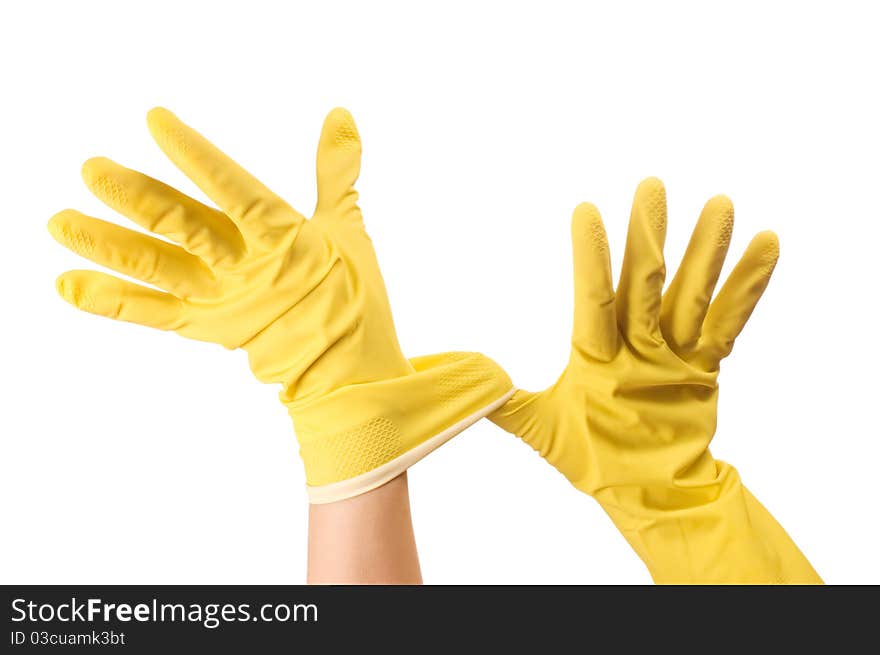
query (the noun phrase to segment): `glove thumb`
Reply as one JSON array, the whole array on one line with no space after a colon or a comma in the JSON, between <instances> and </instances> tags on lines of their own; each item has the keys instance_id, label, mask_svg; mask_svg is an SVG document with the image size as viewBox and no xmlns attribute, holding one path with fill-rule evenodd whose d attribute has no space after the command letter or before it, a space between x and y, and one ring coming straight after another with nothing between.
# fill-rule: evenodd
<instances>
[{"instance_id":1,"label":"glove thumb","mask_svg":"<svg viewBox=\"0 0 880 655\"><path fill-rule=\"evenodd\" d=\"M522 390L517 390L511 398L500 408L488 416L491 421L506 431L525 440L530 443L529 438L535 431L536 420L538 415L537 404L541 394Z\"/></svg>"}]
</instances>

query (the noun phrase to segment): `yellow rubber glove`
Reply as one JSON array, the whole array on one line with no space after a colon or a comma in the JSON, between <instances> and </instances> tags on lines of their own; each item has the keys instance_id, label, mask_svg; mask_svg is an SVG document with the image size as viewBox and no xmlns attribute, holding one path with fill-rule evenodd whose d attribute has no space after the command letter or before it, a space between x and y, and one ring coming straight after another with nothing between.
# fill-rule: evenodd
<instances>
[{"instance_id":1,"label":"yellow rubber glove","mask_svg":"<svg viewBox=\"0 0 880 655\"><path fill-rule=\"evenodd\" d=\"M148 114L148 127L165 154L219 206L218 211L156 180L102 158L87 161L82 174L89 189L108 206L147 229L170 239L180 246L66 209L52 218L48 230L62 244L94 262L162 289L155 290L95 271L68 271L56 283L62 297L82 310L248 351L251 370L260 381L284 385L280 396L292 417L305 466L311 502L331 502L363 493L389 481L444 442L503 403L513 391L509 378L494 362L477 353L447 353L407 361L399 346L384 285L371 241L365 230L354 187L360 168L361 142L350 113L337 108L327 116L319 142L317 160L318 201L314 215L309 221L169 111L157 107Z\"/></svg>"},{"instance_id":2,"label":"yellow rubber glove","mask_svg":"<svg viewBox=\"0 0 880 655\"><path fill-rule=\"evenodd\" d=\"M572 223L575 283L575 317L570 362L556 384L539 394L520 391L490 419L527 442L582 491L597 499L647 566L657 583L821 583L817 574L777 522L743 487L735 468L712 457L708 447L716 428L718 362L727 356L768 283L778 256L778 240L772 232L758 233L714 301L709 304L728 249L733 223L733 204L723 196L714 197L705 206L676 277L661 298L665 275L663 252L667 218L665 189L658 179L648 179L640 184L634 200L621 278L614 294L606 234L597 209L584 203L575 210Z\"/></svg>"}]
</instances>

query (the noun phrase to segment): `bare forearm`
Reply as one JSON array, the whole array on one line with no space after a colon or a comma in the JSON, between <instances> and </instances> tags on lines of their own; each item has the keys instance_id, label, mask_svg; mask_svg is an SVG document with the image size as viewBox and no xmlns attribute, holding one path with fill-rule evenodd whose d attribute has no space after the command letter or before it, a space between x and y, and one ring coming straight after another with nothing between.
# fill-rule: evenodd
<instances>
[{"instance_id":1,"label":"bare forearm","mask_svg":"<svg viewBox=\"0 0 880 655\"><path fill-rule=\"evenodd\" d=\"M335 503L310 506L309 521L308 578L309 584L418 584L422 582L410 511L407 478L405 473L390 482L370 492Z\"/></svg>"}]
</instances>

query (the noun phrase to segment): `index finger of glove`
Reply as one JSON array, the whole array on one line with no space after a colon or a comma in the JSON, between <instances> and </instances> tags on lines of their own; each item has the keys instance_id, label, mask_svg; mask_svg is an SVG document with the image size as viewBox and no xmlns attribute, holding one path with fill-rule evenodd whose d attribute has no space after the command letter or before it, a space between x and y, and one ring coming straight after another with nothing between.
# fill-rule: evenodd
<instances>
[{"instance_id":1,"label":"index finger of glove","mask_svg":"<svg viewBox=\"0 0 880 655\"><path fill-rule=\"evenodd\" d=\"M148 126L156 142L168 157L239 226L243 233L255 239L263 239L276 231L294 227L305 220L281 199L198 132L181 121L171 112L163 108L155 108L148 113Z\"/></svg>"},{"instance_id":2,"label":"index finger of glove","mask_svg":"<svg viewBox=\"0 0 880 655\"><path fill-rule=\"evenodd\" d=\"M617 327L613 284L607 236L599 212L593 204L583 203L574 210L571 226L574 270L574 324L572 340L574 347L599 360L608 361L613 357L617 346Z\"/></svg>"}]
</instances>

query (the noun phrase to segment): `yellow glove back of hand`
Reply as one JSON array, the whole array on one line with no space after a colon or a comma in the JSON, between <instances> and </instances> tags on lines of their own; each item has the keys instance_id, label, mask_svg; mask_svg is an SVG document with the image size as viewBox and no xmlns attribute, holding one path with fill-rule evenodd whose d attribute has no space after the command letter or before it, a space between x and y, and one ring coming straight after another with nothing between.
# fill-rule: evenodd
<instances>
[{"instance_id":1,"label":"yellow glove back of hand","mask_svg":"<svg viewBox=\"0 0 880 655\"><path fill-rule=\"evenodd\" d=\"M360 170L361 142L350 113L337 108L328 115L320 138L317 159L318 201L313 217L309 221L169 111L157 107L148 114L148 128L165 153L220 209L212 208L156 180L102 158L87 161L82 174L89 189L108 206L147 229L176 242L170 243L67 209L49 222L50 233L62 244L94 262L162 289L155 290L95 271L69 271L58 278L57 287L63 298L82 310L248 351L251 369L260 381L284 385L280 396L294 422L312 502L330 502L363 493L386 482L506 400L512 390L508 376L491 360L476 353L450 353L409 360L401 353L378 263L358 206L354 185Z\"/></svg>"},{"instance_id":2,"label":"yellow glove back of hand","mask_svg":"<svg viewBox=\"0 0 880 655\"><path fill-rule=\"evenodd\" d=\"M490 419L530 444L578 488L599 501L659 583L820 583L819 577L778 523L744 488L735 469L711 456L708 447L716 428L718 364L730 350L767 285L778 256L778 240L772 232L758 233L714 301L709 304L727 252L733 224L733 204L720 195L707 202L675 279L661 297L665 276L663 252L667 218L665 189L659 179L646 179L639 187L634 200L622 272L615 297L606 236L599 212L587 203L575 209L572 224L575 283L575 317L570 362L554 386L540 393L519 392Z\"/></svg>"}]
</instances>

